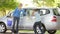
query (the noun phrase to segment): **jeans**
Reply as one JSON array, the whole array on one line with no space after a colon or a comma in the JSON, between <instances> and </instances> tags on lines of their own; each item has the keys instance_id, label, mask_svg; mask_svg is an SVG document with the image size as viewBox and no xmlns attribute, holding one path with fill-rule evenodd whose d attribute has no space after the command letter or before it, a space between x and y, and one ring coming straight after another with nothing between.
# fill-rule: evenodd
<instances>
[{"instance_id":1,"label":"jeans","mask_svg":"<svg viewBox=\"0 0 60 34\"><path fill-rule=\"evenodd\" d=\"M15 32L18 33L18 29L19 19L21 18L17 17L13 17L13 21L12 32L17 31ZM15 23L16 25L16 31L15 29Z\"/></svg>"}]
</instances>

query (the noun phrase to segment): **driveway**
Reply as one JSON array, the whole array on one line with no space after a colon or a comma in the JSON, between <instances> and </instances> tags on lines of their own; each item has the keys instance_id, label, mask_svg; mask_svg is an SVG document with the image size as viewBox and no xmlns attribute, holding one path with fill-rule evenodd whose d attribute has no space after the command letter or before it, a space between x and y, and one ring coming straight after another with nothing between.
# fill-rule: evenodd
<instances>
[{"instance_id":1,"label":"driveway","mask_svg":"<svg viewBox=\"0 0 60 34\"><path fill-rule=\"evenodd\" d=\"M5 32L7 33L0 33L1 34L13 34L9 32ZM35 34L33 33L18 33L21 34Z\"/></svg>"}]
</instances>

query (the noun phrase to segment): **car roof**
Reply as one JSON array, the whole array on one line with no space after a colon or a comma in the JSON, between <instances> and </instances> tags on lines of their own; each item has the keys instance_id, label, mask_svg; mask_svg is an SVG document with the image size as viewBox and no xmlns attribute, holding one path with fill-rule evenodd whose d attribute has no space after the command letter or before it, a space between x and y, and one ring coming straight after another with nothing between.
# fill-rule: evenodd
<instances>
[{"instance_id":1,"label":"car roof","mask_svg":"<svg viewBox=\"0 0 60 34\"><path fill-rule=\"evenodd\" d=\"M23 8L26 9L57 9L55 8L50 8L52 7L48 8L50 7L46 8L45 7L43 8L37 8L33 7L31 8Z\"/></svg>"}]
</instances>

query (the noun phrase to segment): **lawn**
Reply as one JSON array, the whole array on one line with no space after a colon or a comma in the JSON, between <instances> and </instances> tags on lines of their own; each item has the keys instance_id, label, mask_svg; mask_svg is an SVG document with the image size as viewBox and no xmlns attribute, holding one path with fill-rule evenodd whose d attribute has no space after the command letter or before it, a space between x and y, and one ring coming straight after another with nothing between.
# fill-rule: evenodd
<instances>
[{"instance_id":1,"label":"lawn","mask_svg":"<svg viewBox=\"0 0 60 34\"><path fill-rule=\"evenodd\" d=\"M56 33L56 34L60 34L60 30L59 29Z\"/></svg>"},{"instance_id":2,"label":"lawn","mask_svg":"<svg viewBox=\"0 0 60 34\"><path fill-rule=\"evenodd\" d=\"M20 32L27 33L25 32L30 33L34 33L34 31L24 30L20 30ZM59 29L56 33L56 34L60 34L60 30ZM44 34L49 34L47 32Z\"/></svg>"},{"instance_id":3,"label":"lawn","mask_svg":"<svg viewBox=\"0 0 60 34\"><path fill-rule=\"evenodd\" d=\"M28 30L19 30L20 33L34 33L34 31ZM56 34L60 34L60 30L57 30ZM7 32L11 32L9 29ZM49 34L47 32L44 34Z\"/></svg>"}]
</instances>

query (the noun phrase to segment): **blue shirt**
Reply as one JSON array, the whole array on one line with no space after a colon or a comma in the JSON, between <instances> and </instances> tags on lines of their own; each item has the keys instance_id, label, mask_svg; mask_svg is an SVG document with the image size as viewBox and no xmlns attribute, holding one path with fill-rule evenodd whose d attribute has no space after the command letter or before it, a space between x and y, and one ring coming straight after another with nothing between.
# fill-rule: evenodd
<instances>
[{"instance_id":1,"label":"blue shirt","mask_svg":"<svg viewBox=\"0 0 60 34\"><path fill-rule=\"evenodd\" d=\"M26 11L24 9L20 9L20 11L17 7L13 13L13 16L16 17L20 17L20 13Z\"/></svg>"}]
</instances>

